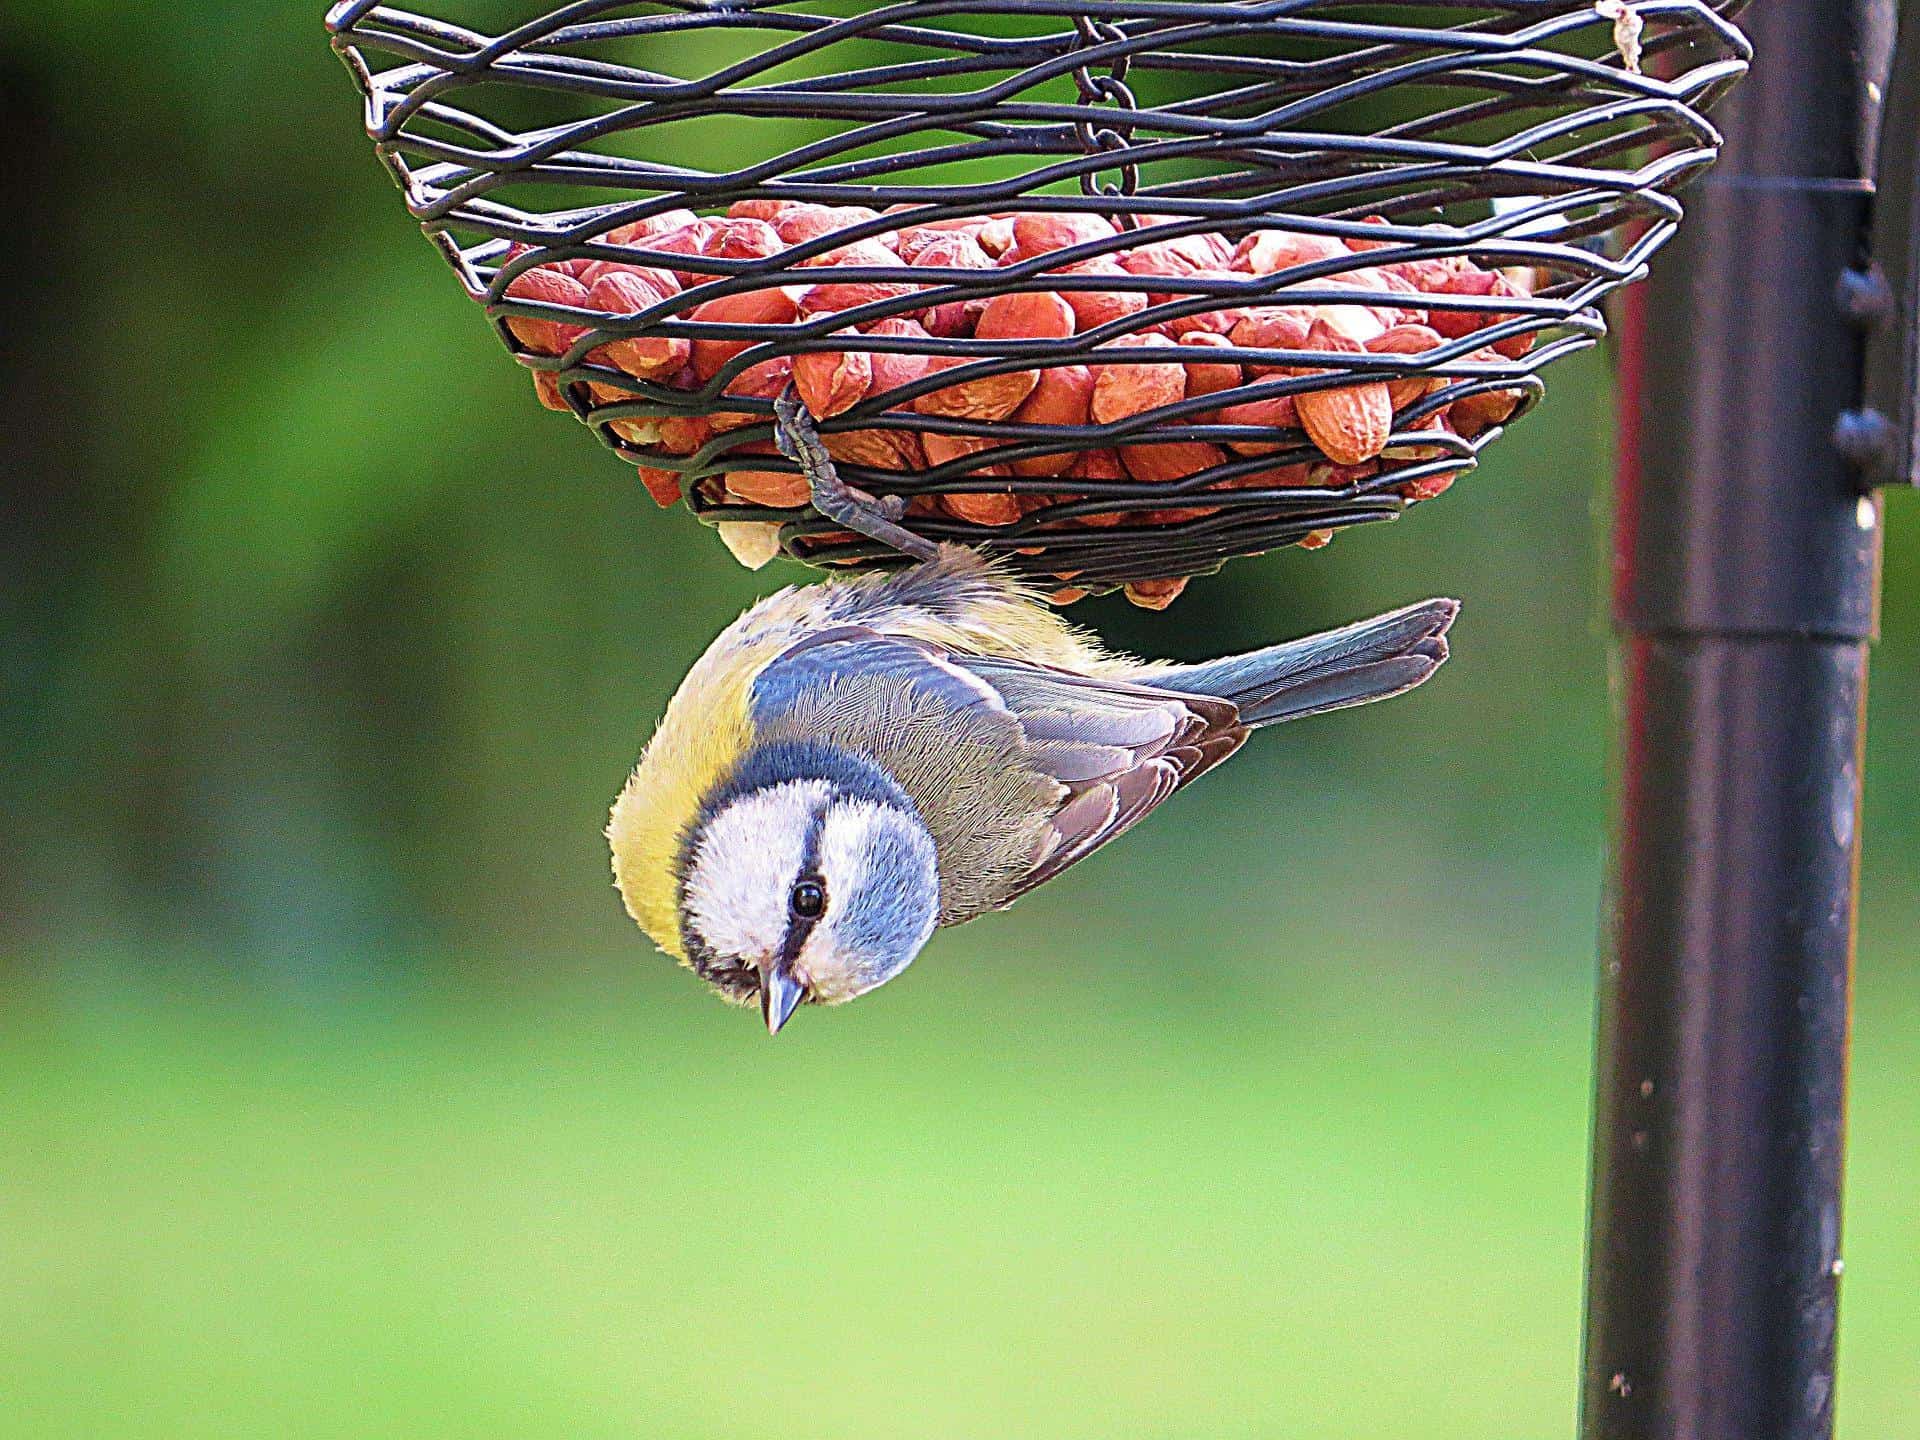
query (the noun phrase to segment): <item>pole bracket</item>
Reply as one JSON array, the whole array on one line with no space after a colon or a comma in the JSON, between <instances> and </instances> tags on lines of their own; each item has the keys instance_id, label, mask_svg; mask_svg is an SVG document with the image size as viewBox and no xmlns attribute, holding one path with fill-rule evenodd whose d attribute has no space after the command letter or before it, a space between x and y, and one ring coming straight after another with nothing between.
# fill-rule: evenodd
<instances>
[{"instance_id":1,"label":"pole bracket","mask_svg":"<svg viewBox=\"0 0 1920 1440\"><path fill-rule=\"evenodd\" d=\"M1834 444L1858 470L1864 487L1920 486L1920 17L1913 6L1904 6L1880 131L1869 261L1843 278L1840 304L1866 333L1861 406L1842 414L1834 429Z\"/></svg>"}]
</instances>

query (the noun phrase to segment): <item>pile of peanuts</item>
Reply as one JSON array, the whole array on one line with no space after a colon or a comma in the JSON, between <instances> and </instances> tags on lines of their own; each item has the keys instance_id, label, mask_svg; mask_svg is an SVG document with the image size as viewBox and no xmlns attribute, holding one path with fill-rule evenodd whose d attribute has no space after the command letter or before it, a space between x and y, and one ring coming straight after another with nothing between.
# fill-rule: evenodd
<instances>
[{"instance_id":1,"label":"pile of peanuts","mask_svg":"<svg viewBox=\"0 0 1920 1440\"><path fill-rule=\"evenodd\" d=\"M1044 496L1000 492L914 495L908 516L945 514L980 526L1005 526L1073 496L1070 481L1171 483L1241 458L1291 451L1286 462L1219 480L1205 488L1346 487L1376 476L1395 428L1443 432L1469 439L1512 416L1522 392L1496 389L1467 395L1396 428L1395 418L1450 381L1427 374L1377 375L1332 387L1236 399L1236 393L1270 379L1326 373L1311 366L1243 365L1206 352L1243 348L1410 357L1515 316L1489 303L1530 293L1530 271L1483 269L1465 257L1366 260L1390 242L1260 228L1236 242L1212 232L1128 246L1114 222L1093 213L1032 211L920 223L901 205L900 228L801 259L780 283L705 300L674 318L779 327L878 302L892 314L849 323L847 348L780 355L740 371L721 393L767 401L792 385L813 416L826 422L867 400L979 359L858 349L853 336L1060 341L1118 321L1122 328L1087 355L929 389L884 409L986 425L1109 426L1198 397L1220 395L1221 404L1169 421L1291 433L1204 441L1121 442L972 466L968 478L1057 479L1062 491ZM866 208L748 199L719 218L675 209L607 232L606 244L690 257L690 269L577 259L525 269L505 289L507 297L620 317L654 309L716 276L697 261L761 259L881 217ZM1107 252L1044 273L1165 278L1167 288L1030 290L913 306L928 285L833 279L835 267L993 270L1078 245L1109 243ZM586 363L651 383L698 391L755 341L645 335L611 340L586 353ZM836 461L883 471L917 473L1018 441L877 425L822 434ZM1337 304L1276 303L1277 294L1128 328L1123 322L1165 302L1197 297L1187 280L1248 281L1349 254L1361 267L1296 283L1302 288L1367 293ZM606 421L627 445L658 455L689 456L721 433L768 417L717 405L704 413ZM725 453L744 464L703 480L718 501L797 509L810 499L803 476L745 466L773 445L757 439ZM508 329L531 356L561 356L590 330L561 320L507 317ZM1215 512L1191 503L1175 508L1086 514L1057 525L1173 524ZM736 521L720 528L731 549L749 564L776 553L775 526ZM1529 329L1467 354L1465 362L1520 359L1534 343ZM681 498L679 475L641 463L640 479L662 507ZM1162 609L1186 582L1169 578L1127 586L1134 603ZM1396 485L1409 502L1435 497L1454 479L1447 471ZM586 382L595 406L635 399L613 376ZM532 372L542 404L569 410L552 369ZM1400 442L1387 462L1441 457L1447 451ZM1468 297L1485 308L1434 308L1433 296ZM1150 349L1121 363L1098 363L1100 350ZM1332 538L1324 529L1298 542L1313 549ZM1139 227L1176 222L1175 217L1141 216ZM1063 604L1082 594L1069 585L1053 597Z\"/></svg>"}]
</instances>

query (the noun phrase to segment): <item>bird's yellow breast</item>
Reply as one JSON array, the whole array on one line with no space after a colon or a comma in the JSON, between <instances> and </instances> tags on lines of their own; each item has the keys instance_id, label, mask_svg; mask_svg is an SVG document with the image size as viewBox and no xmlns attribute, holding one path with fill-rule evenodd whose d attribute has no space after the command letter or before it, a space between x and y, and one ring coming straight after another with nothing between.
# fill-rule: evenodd
<instances>
[{"instance_id":1,"label":"bird's yellow breast","mask_svg":"<svg viewBox=\"0 0 1920 1440\"><path fill-rule=\"evenodd\" d=\"M632 918L663 951L684 961L674 866L684 837L706 795L719 783L751 744L749 694L754 676L780 647L779 643L716 644L694 667L668 707L655 734L612 808L608 830L615 883Z\"/></svg>"}]
</instances>

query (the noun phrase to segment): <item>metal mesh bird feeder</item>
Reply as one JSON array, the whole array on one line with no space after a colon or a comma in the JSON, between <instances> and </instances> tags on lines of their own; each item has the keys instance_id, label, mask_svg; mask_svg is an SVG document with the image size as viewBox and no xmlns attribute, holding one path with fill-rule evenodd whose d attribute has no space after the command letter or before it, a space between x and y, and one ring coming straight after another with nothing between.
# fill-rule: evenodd
<instances>
[{"instance_id":1,"label":"metal mesh bird feeder","mask_svg":"<svg viewBox=\"0 0 1920 1440\"><path fill-rule=\"evenodd\" d=\"M1388 8L1342 0L910 0L892 5L831 0L578 0L494 35L363 0L329 13L333 42L366 95L366 128L417 217L555 408L566 408L706 521L772 521L788 554L816 564L887 565L925 541L962 541L1080 590L1207 572L1227 560L1395 515L1441 490L1541 394L1543 367L1599 338L1605 296L1638 277L1681 220L1676 190L1712 162L1720 139L1703 115L1747 64L1730 0L1434 0ZM896 527L823 503L811 454ZM1369 439L1327 438L1343 397L1372 399ZM796 380L817 448L783 432L775 404ZM1111 373L1114 405L1086 392Z\"/></svg>"}]
</instances>

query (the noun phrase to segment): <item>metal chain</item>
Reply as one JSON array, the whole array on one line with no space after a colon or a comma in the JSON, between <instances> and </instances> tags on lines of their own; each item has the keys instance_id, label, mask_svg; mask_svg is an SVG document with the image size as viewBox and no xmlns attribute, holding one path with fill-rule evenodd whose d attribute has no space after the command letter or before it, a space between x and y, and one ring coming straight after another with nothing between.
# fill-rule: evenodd
<instances>
[{"instance_id":1,"label":"metal chain","mask_svg":"<svg viewBox=\"0 0 1920 1440\"><path fill-rule=\"evenodd\" d=\"M1126 82L1132 56L1123 53L1113 61L1107 73L1095 75L1086 65L1075 69L1074 78L1082 104L1111 104L1124 113L1138 112L1138 101ZM1074 122L1077 135L1087 154L1125 151L1131 147L1135 126L1125 119L1108 126L1082 120ZM1083 193L1114 198L1135 196L1139 185L1139 167L1130 162L1118 166L1118 184L1103 180L1099 171L1091 171L1080 178ZM1075 26L1081 46L1089 47L1126 40L1125 32L1114 24L1087 16L1076 16ZM1125 228L1133 228L1136 221L1133 215L1121 212L1113 218Z\"/></svg>"}]
</instances>

